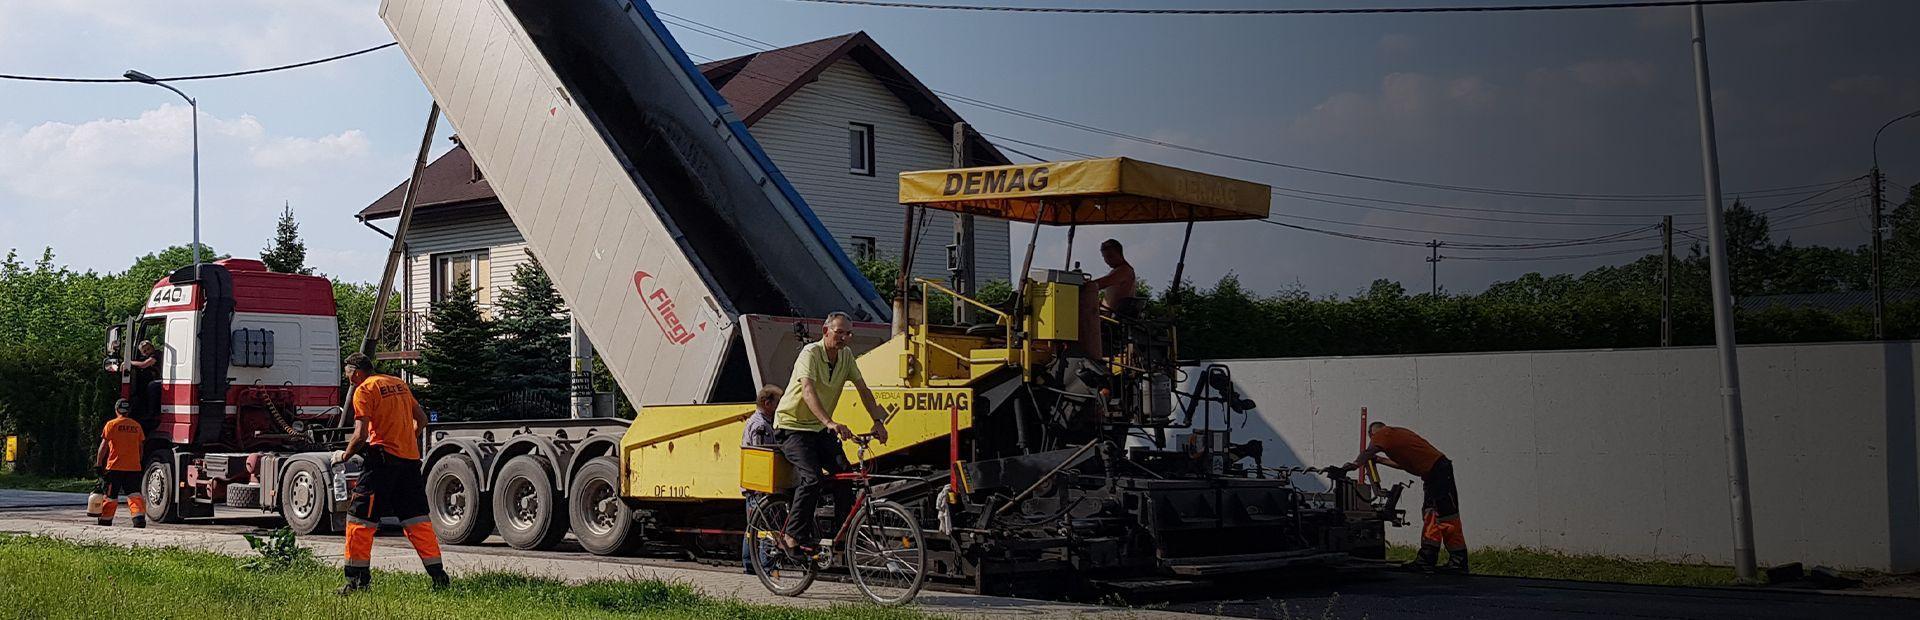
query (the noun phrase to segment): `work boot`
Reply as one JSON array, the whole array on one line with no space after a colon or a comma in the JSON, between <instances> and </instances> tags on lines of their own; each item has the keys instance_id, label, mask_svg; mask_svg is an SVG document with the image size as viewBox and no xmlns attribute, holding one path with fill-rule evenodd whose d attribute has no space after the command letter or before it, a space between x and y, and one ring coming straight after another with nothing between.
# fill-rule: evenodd
<instances>
[{"instance_id":1,"label":"work boot","mask_svg":"<svg viewBox=\"0 0 1920 620\"><path fill-rule=\"evenodd\" d=\"M346 582L335 592L340 596L348 596L358 591L370 589L370 569L363 567L346 567Z\"/></svg>"},{"instance_id":2,"label":"work boot","mask_svg":"<svg viewBox=\"0 0 1920 620\"><path fill-rule=\"evenodd\" d=\"M113 521L110 519L97 519L96 524L100 526L109 527L113 526Z\"/></svg>"},{"instance_id":3,"label":"work boot","mask_svg":"<svg viewBox=\"0 0 1920 620\"><path fill-rule=\"evenodd\" d=\"M450 587L450 577L443 567L438 565L426 567L426 572L431 580L431 584L430 588L433 590L443 590Z\"/></svg>"},{"instance_id":4,"label":"work boot","mask_svg":"<svg viewBox=\"0 0 1920 620\"><path fill-rule=\"evenodd\" d=\"M1422 547L1414 559L1401 565L1401 569L1423 572L1430 572L1434 570L1438 559L1438 549Z\"/></svg>"},{"instance_id":5,"label":"work boot","mask_svg":"<svg viewBox=\"0 0 1920 620\"><path fill-rule=\"evenodd\" d=\"M1468 553L1464 550L1457 551L1449 551L1447 563L1441 570L1448 573L1469 574Z\"/></svg>"},{"instance_id":6,"label":"work boot","mask_svg":"<svg viewBox=\"0 0 1920 620\"><path fill-rule=\"evenodd\" d=\"M143 516L135 516L132 520L132 527L142 529L146 527L146 518Z\"/></svg>"}]
</instances>

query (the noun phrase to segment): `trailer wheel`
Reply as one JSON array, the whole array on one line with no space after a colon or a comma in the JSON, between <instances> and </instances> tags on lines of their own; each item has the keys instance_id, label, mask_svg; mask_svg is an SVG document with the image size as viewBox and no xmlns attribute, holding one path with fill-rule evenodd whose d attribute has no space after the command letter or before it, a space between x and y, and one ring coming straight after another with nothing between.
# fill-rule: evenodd
<instances>
[{"instance_id":1,"label":"trailer wheel","mask_svg":"<svg viewBox=\"0 0 1920 620\"><path fill-rule=\"evenodd\" d=\"M461 454L454 454L436 460L429 472L427 481L430 515L438 537L442 543L456 545L474 545L483 541L494 532L492 507L481 490L478 470L471 457Z\"/></svg>"},{"instance_id":2,"label":"trailer wheel","mask_svg":"<svg viewBox=\"0 0 1920 620\"><path fill-rule=\"evenodd\" d=\"M296 534L305 535L330 533L332 526L329 510L332 500L327 474L323 468L311 460L297 460L288 467L280 500L280 510L284 520Z\"/></svg>"},{"instance_id":3,"label":"trailer wheel","mask_svg":"<svg viewBox=\"0 0 1920 620\"><path fill-rule=\"evenodd\" d=\"M635 535L633 511L620 495L619 470L617 461L612 457L598 457L589 461L574 476L568 494L568 502L571 530L583 548L596 555L627 555L637 549L642 539Z\"/></svg>"},{"instance_id":4,"label":"trailer wheel","mask_svg":"<svg viewBox=\"0 0 1920 620\"><path fill-rule=\"evenodd\" d=\"M501 536L512 547L524 550L542 550L551 548L563 539L569 522L565 505L558 496L558 490L543 458L527 454L514 457L504 466L494 487L492 502L496 528Z\"/></svg>"},{"instance_id":5,"label":"trailer wheel","mask_svg":"<svg viewBox=\"0 0 1920 620\"><path fill-rule=\"evenodd\" d=\"M147 502L147 518L158 523L179 523L185 520L180 513L178 499L179 491L170 460L165 457L148 461L142 480L142 492Z\"/></svg>"}]
</instances>

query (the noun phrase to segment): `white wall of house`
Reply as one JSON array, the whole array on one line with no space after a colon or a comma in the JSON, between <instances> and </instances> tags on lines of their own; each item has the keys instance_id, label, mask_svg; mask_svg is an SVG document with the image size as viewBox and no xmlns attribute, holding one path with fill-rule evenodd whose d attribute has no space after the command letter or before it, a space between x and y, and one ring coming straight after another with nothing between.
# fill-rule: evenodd
<instances>
[{"instance_id":1,"label":"white wall of house","mask_svg":"<svg viewBox=\"0 0 1920 620\"><path fill-rule=\"evenodd\" d=\"M530 258L524 240L503 209L488 205L445 214L428 213L417 215L408 235L405 281L408 310L427 313L433 294L432 271L436 256L479 251L485 254L480 266L487 288L481 299L483 308L489 308L510 285L514 270Z\"/></svg>"},{"instance_id":2,"label":"white wall of house","mask_svg":"<svg viewBox=\"0 0 1920 620\"><path fill-rule=\"evenodd\" d=\"M897 204L900 171L951 168L951 133L938 131L923 119L915 116L880 81L854 61L844 58L823 72L817 81L805 86L753 125L751 132L849 255L855 256L854 236L874 238L881 257L896 260L901 256L904 208ZM976 220L976 267L984 281L1007 279L1009 273L1008 224L1003 220L980 218ZM944 212L932 212L915 257L915 276L947 279L946 247L953 239L953 216ZM850 173L849 124L860 123L874 126L875 169L871 175Z\"/></svg>"}]
</instances>

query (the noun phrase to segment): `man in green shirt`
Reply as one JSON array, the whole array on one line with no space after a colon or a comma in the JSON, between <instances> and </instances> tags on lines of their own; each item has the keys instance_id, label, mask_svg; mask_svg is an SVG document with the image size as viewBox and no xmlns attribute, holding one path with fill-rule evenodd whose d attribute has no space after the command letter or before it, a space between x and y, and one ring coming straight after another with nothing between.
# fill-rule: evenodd
<instances>
[{"instance_id":1,"label":"man in green shirt","mask_svg":"<svg viewBox=\"0 0 1920 620\"><path fill-rule=\"evenodd\" d=\"M822 339L803 347L795 363L790 382L776 409L773 436L786 460L792 465L797 481L793 502L783 534L782 547L800 547L810 554L816 541L813 518L824 491L833 493L836 524L844 522L852 501L851 489L833 480L832 475L851 469L839 442L854 435L847 426L832 418L846 384L853 383L869 416L873 419L872 436L886 442L885 415L859 371L856 356L849 346L853 333L849 315L835 311L824 322Z\"/></svg>"}]
</instances>

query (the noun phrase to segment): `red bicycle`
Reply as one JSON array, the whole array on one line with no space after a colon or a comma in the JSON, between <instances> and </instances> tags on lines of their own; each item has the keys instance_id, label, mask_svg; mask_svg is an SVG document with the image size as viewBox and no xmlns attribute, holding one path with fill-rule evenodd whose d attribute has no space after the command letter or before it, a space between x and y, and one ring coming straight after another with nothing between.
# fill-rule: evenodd
<instances>
[{"instance_id":1,"label":"red bicycle","mask_svg":"<svg viewBox=\"0 0 1920 620\"><path fill-rule=\"evenodd\" d=\"M872 497L873 481L892 477L872 475L866 458L872 435L863 434L852 437L858 448L855 471L833 475L834 482L854 485L856 492L847 521L839 524L833 539L811 555L781 548L779 541L790 511L790 499L782 495L766 496L750 514L747 527L748 540L755 541L753 555L755 572L764 586L777 595L798 596L811 586L819 572L844 564L859 589L873 602L883 605L897 605L912 601L924 585L927 569L927 557L922 529L912 511L897 502Z\"/></svg>"}]
</instances>

